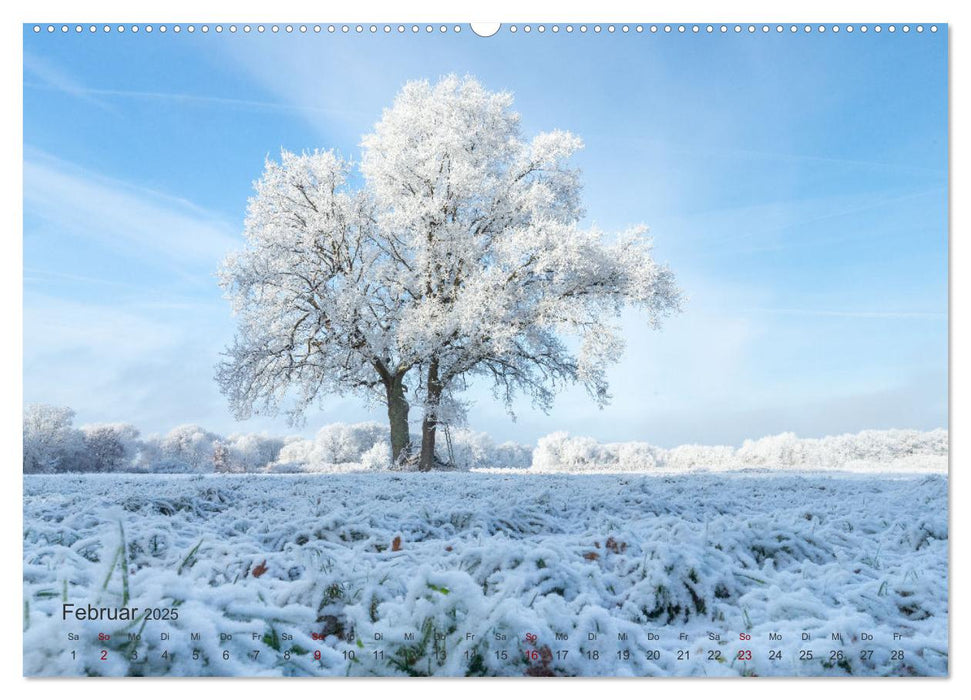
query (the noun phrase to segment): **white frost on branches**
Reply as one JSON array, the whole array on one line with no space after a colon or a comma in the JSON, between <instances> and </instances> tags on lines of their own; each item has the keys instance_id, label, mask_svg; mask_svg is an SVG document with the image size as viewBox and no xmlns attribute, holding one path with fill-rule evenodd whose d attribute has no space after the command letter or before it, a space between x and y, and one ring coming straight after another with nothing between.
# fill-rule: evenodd
<instances>
[{"instance_id":1,"label":"white frost on branches","mask_svg":"<svg viewBox=\"0 0 971 700\"><path fill-rule=\"evenodd\" d=\"M25 405L23 420L23 473L51 473L59 471L78 470L79 457L84 453L84 435L72 426L75 413L71 408L40 404Z\"/></svg>"},{"instance_id":2,"label":"white frost on branches","mask_svg":"<svg viewBox=\"0 0 971 700\"><path fill-rule=\"evenodd\" d=\"M474 374L487 377L507 407L520 391L545 410L562 384L580 382L600 405L609 400L605 369L620 356L623 344L616 325L622 306L638 307L653 327L680 307L681 296L670 270L654 261L646 227L634 227L611 242L602 231L581 226L580 175L568 160L582 145L578 137L560 130L524 139L510 93L486 91L475 79L450 76L433 85L421 80L407 84L363 143L358 178L353 164L332 151L283 152L279 162L268 161L247 213L244 249L226 259L219 276L238 318L238 334L216 376L237 416L285 410L295 417L325 394L353 394L394 404L405 399L424 408L428 425L462 416L456 395Z\"/></svg>"}]
</instances>

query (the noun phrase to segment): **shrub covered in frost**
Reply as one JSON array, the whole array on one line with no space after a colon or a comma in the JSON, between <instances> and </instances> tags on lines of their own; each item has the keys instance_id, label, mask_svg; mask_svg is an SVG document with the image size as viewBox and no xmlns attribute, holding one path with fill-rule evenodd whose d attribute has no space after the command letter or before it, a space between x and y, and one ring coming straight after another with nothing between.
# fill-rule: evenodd
<instances>
[{"instance_id":1,"label":"shrub covered in frost","mask_svg":"<svg viewBox=\"0 0 971 700\"><path fill-rule=\"evenodd\" d=\"M354 424L338 423L325 426L318 431L313 440L291 439L280 445L275 459L265 463L268 471L277 473L295 471L315 472L338 471L349 471L362 469L389 468L390 456L386 461L384 451L387 447L387 430L377 422L363 422Z\"/></svg>"},{"instance_id":2,"label":"shrub covered in frost","mask_svg":"<svg viewBox=\"0 0 971 700\"><path fill-rule=\"evenodd\" d=\"M539 471L582 471L608 468L616 464L616 456L594 439L589 437L571 437L568 433L560 431L539 439L533 454L532 468Z\"/></svg>"},{"instance_id":3,"label":"shrub covered in frost","mask_svg":"<svg viewBox=\"0 0 971 700\"><path fill-rule=\"evenodd\" d=\"M336 423L322 427L316 434L314 442L313 461L334 464L354 462L360 462L364 454L370 450L378 443L387 438L387 428L376 422L363 422L354 424Z\"/></svg>"},{"instance_id":4,"label":"shrub covered in frost","mask_svg":"<svg viewBox=\"0 0 971 700\"><path fill-rule=\"evenodd\" d=\"M447 462L460 469L469 469L478 467L497 468L528 468L532 460L532 448L512 442L497 445L493 439L485 433L472 431L467 429L451 430L450 436L452 445L451 455L449 456L445 439L440 442L438 448L440 461Z\"/></svg>"},{"instance_id":5,"label":"shrub covered in frost","mask_svg":"<svg viewBox=\"0 0 971 700\"><path fill-rule=\"evenodd\" d=\"M229 471L233 472L248 473L262 471L269 464L277 460L284 445L284 440L263 435L251 434L237 434L229 437L226 441Z\"/></svg>"},{"instance_id":6,"label":"shrub covered in frost","mask_svg":"<svg viewBox=\"0 0 971 700\"><path fill-rule=\"evenodd\" d=\"M134 426L124 423L114 423L112 424L98 424L82 426L85 457L83 461L87 471L106 472L125 471L129 468L139 449L139 432Z\"/></svg>"},{"instance_id":7,"label":"shrub covered in frost","mask_svg":"<svg viewBox=\"0 0 971 700\"><path fill-rule=\"evenodd\" d=\"M616 455L617 464L620 470L627 471L634 471L651 470L657 466L659 449L643 442L628 442L608 446Z\"/></svg>"},{"instance_id":8,"label":"shrub covered in frost","mask_svg":"<svg viewBox=\"0 0 971 700\"><path fill-rule=\"evenodd\" d=\"M186 472L203 473L213 471L213 456L215 443L219 440L219 436L206 430L198 425L181 425L173 429L161 440L160 445L161 456L165 462L170 464L179 463L183 464Z\"/></svg>"},{"instance_id":9,"label":"shrub covered in frost","mask_svg":"<svg viewBox=\"0 0 971 700\"><path fill-rule=\"evenodd\" d=\"M314 448L314 444L312 440L300 439L295 439L286 442L283 446L278 454L277 461L280 464L290 464L295 465L306 464L310 462L312 453ZM268 471L276 471L277 464L273 464L268 467Z\"/></svg>"},{"instance_id":10,"label":"shrub covered in frost","mask_svg":"<svg viewBox=\"0 0 971 700\"><path fill-rule=\"evenodd\" d=\"M728 469L739 466L734 457L735 450L729 446L683 445L669 450L659 449L659 466L673 471L689 471L703 469Z\"/></svg>"},{"instance_id":11,"label":"shrub covered in frost","mask_svg":"<svg viewBox=\"0 0 971 700\"><path fill-rule=\"evenodd\" d=\"M23 419L23 473L52 473L62 471L77 471L85 450L83 433L73 427L74 412L71 408L39 404L32 404L25 407Z\"/></svg>"},{"instance_id":12,"label":"shrub covered in frost","mask_svg":"<svg viewBox=\"0 0 971 700\"><path fill-rule=\"evenodd\" d=\"M391 464L391 447L389 442L385 441L381 441L376 443L361 456L361 464L363 469L368 470L388 470Z\"/></svg>"}]
</instances>

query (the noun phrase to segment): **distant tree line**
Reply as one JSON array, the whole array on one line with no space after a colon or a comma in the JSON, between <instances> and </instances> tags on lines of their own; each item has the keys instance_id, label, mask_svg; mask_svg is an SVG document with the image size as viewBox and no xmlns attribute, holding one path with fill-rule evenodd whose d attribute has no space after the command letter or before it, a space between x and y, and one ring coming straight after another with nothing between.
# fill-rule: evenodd
<instances>
[{"instance_id":1,"label":"distant tree line","mask_svg":"<svg viewBox=\"0 0 971 700\"><path fill-rule=\"evenodd\" d=\"M339 423L323 426L311 440L295 436L283 438L257 434L237 434L223 436L193 424L177 426L165 434L143 437L135 426L125 423L109 423L74 426L75 411L67 407L33 404L25 407L23 425L23 472L38 474L93 472L166 473L227 473L348 471L388 469L392 467L391 450L385 426L375 422L351 424ZM463 470L475 466L528 468L532 458L532 447L513 443L498 445L485 434L459 429L450 436L450 445L440 444L440 462Z\"/></svg>"},{"instance_id":2,"label":"distant tree line","mask_svg":"<svg viewBox=\"0 0 971 700\"><path fill-rule=\"evenodd\" d=\"M125 423L92 424L74 427L74 411L66 407L36 404L24 408L23 473L100 472L139 472L172 473L243 472L258 471L277 458L286 440L260 435L234 435L224 437L196 425L181 425L162 435L151 435L143 438L135 426Z\"/></svg>"},{"instance_id":3,"label":"distant tree line","mask_svg":"<svg viewBox=\"0 0 971 700\"><path fill-rule=\"evenodd\" d=\"M538 440L531 464L532 470L551 472L622 471L668 470L680 472L702 470L734 470L750 468L823 470L828 469L847 469L873 471L885 468L917 470L946 468L948 452L948 431L941 429L927 431L892 429L888 430L866 430L858 433L812 438L800 438L790 432L744 441L740 447L721 445L683 445L668 449L642 442L600 443L591 437L571 436L565 432L552 433Z\"/></svg>"},{"instance_id":4,"label":"distant tree line","mask_svg":"<svg viewBox=\"0 0 971 700\"><path fill-rule=\"evenodd\" d=\"M219 435L196 425L181 425L162 435L141 436L137 428L124 422L74 426L75 411L66 407L36 404L24 407L23 473L35 474L95 472L158 473L304 473L404 469L409 467L393 460L385 426L376 422L326 424L310 439L297 436L282 438L258 434ZM739 447L713 445L683 445L668 449L641 442L601 443L592 438L556 432L539 439L535 447L512 442L498 444L487 434L464 429L452 431L446 444L439 444L438 461L454 469L513 468L549 472L737 470L751 468L819 470L823 469L939 471L947 468L948 431L876 430L818 438L800 438L791 432L746 441Z\"/></svg>"}]
</instances>

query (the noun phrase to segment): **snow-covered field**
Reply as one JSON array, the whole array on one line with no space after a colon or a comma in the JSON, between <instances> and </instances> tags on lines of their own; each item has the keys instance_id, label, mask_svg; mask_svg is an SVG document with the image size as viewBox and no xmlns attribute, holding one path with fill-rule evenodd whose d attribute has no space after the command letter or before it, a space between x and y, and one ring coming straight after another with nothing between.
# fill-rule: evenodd
<instances>
[{"instance_id":1,"label":"snow-covered field","mask_svg":"<svg viewBox=\"0 0 971 700\"><path fill-rule=\"evenodd\" d=\"M24 673L30 675L406 675L944 675L948 668L948 536L946 476L825 474L544 475L520 472L499 473L187 476L24 476ZM137 608L134 622L62 619L64 601L78 608Z\"/></svg>"}]
</instances>

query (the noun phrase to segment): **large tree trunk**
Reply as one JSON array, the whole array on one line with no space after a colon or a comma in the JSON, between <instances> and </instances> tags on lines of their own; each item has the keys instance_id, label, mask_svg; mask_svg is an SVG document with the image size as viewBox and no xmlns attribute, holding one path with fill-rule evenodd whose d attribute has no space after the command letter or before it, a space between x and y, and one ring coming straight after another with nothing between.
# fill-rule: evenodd
<instances>
[{"instance_id":1,"label":"large tree trunk","mask_svg":"<svg viewBox=\"0 0 971 700\"><path fill-rule=\"evenodd\" d=\"M391 437L392 461L400 464L409 457L410 447L410 440L408 420L409 410L409 405L405 397L403 385L404 375L393 376L390 381L385 383Z\"/></svg>"},{"instance_id":2,"label":"large tree trunk","mask_svg":"<svg viewBox=\"0 0 971 700\"><path fill-rule=\"evenodd\" d=\"M438 364L437 360L432 360L429 366L427 380L426 408L422 426L422 441L419 462L419 471L431 471L435 463L435 452L436 430L438 419L437 412L442 391L442 387L439 381Z\"/></svg>"}]
</instances>

